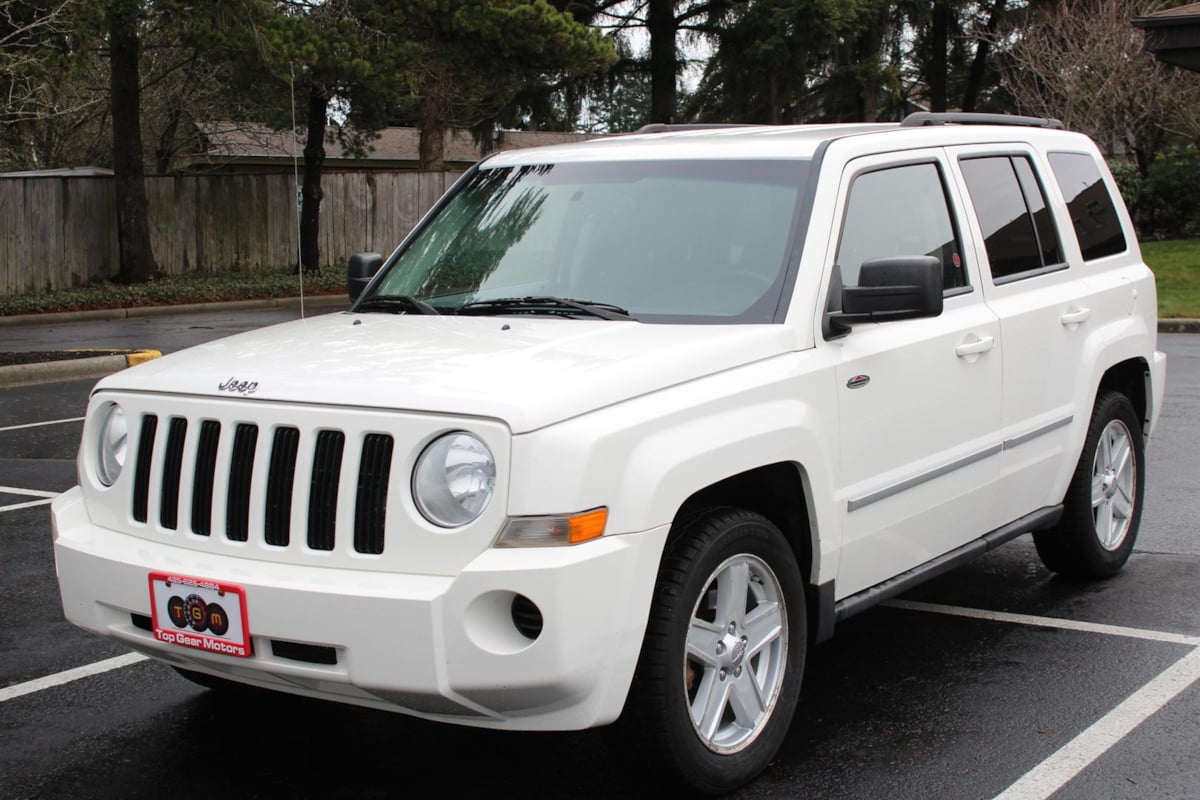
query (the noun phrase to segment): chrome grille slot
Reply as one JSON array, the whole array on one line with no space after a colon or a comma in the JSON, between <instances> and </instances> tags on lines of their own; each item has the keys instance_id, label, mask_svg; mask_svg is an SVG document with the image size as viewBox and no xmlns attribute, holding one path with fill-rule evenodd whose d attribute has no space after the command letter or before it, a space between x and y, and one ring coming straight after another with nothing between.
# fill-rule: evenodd
<instances>
[{"instance_id":1,"label":"chrome grille slot","mask_svg":"<svg viewBox=\"0 0 1200 800\"><path fill-rule=\"evenodd\" d=\"M158 419L156 415L147 414L142 417L135 468L132 515L137 522L146 523L148 518L148 508L150 473Z\"/></svg>"},{"instance_id":2,"label":"chrome grille slot","mask_svg":"<svg viewBox=\"0 0 1200 800\"><path fill-rule=\"evenodd\" d=\"M317 435L309 493L308 520L308 546L315 550L332 550L334 546L339 482L345 441L345 436L341 431L321 430Z\"/></svg>"},{"instance_id":3,"label":"chrome grille slot","mask_svg":"<svg viewBox=\"0 0 1200 800\"><path fill-rule=\"evenodd\" d=\"M231 540L244 542L248 540L251 482L253 475L253 465L258 433L258 425L242 423L236 428L230 466L228 490L226 502L226 537Z\"/></svg>"},{"instance_id":4,"label":"chrome grille slot","mask_svg":"<svg viewBox=\"0 0 1200 800\"><path fill-rule=\"evenodd\" d=\"M181 417L171 417L169 423L162 481L161 486L159 520L163 528L174 530L178 527L179 493L184 445L188 426L187 420Z\"/></svg>"},{"instance_id":5,"label":"chrome grille slot","mask_svg":"<svg viewBox=\"0 0 1200 800\"><path fill-rule=\"evenodd\" d=\"M391 436L384 434L369 434L364 437L359 469L355 512L354 547L357 552L368 554L382 554L384 545L384 530L390 469L394 444Z\"/></svg>"},{"instance_id":6,"label":"chrome grille slot","mask_svg":"<svg viewBox=\"0 0 1200 800\"><path fill-rule=\"evenodd\" d=\"M296 463L300 437L298 429L293 427L280 427L275 430L269 466L264 525L264 537L267 544L286 547L290 541L291 513Z\"/></svg>"},{"instance_id":7,"label":"chrome grille slot","mask_svg":"<svg viewBox=\"0 0 1200 800\"><path fill-rule=\"evenodd\" d=\"M191 525L193 533L204 536L211 535L212 525L212 503L217 452L221 427L219 422L212 420L204 420L201 425L193 474L193 492L191 514Z\"/></svg>"}]
</instances>

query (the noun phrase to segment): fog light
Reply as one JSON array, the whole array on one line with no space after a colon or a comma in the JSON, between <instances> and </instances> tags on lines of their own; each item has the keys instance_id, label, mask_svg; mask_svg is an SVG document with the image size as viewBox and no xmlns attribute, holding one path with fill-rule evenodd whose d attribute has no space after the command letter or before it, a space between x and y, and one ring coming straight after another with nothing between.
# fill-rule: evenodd
<instances>
[{"instance_id":1,"label":"fog light","mask_svg":"<svg viewBox=\"0 0 1200 800\"><path fill-rule=\"evenodd\" d=\"M511 613L513 624L522 635L531 640L536 640L542 631L544 622L540 609L527 597L518 594L513 597L511 608Z\"/></svg>"}]
</instances>

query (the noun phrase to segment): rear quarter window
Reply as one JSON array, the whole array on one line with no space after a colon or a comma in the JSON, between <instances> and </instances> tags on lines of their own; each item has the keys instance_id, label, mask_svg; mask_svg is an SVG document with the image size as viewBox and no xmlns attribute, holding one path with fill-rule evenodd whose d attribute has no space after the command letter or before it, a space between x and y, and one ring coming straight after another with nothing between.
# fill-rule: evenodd
<instances>
[{"instance_id":1,"label":"rear quarter window","mask_svg":"<svg viewBox=\"0 0 1200 800\"><path fill-rule=\"evenodd\" d=\"M1053 173L1067 204L1074 229L1085 261L1088 261L1123 252L1127 249L1126 239L1115 208L1115 204L1094 157L1086 154L1058 152L1048 154Z\"/></svg>"}]
</instances>

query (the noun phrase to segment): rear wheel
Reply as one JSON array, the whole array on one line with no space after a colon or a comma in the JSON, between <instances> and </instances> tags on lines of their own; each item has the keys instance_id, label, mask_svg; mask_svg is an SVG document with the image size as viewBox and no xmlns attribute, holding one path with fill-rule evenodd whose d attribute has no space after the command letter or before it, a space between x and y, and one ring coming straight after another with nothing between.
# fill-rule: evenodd
<instances>
[{"instance_id":1,"label":"rear wheel","mask_svg":"<svg viewBox=\"0 0 1200 800\"><path fill-rule=\"evenodd\" d=\"M697 516L673 534L660 569L644 645L619 732L655 773L667 769L674 781L706 794L726 793L751 780L766 767L786 736L797 703L807 643L803 582L792 550L776 526L758 514L734 509L714 509Z\"/></svg>"},{"instance_id":2,"label":"rear wheel","mask_svg":"<svg viewBox=\"0 0 1200 800\"><path fill-rule=\"evenodd\" d=\"M1133 548L1139 525L1144 489L1144 444L1139 420L1128 398L1117 392L1103 390L1097 399L1082 453L1064 501L1063 517L1056 528L1034 533L1034 540L1040 557L1047 568L1069 577L1100 578L1115 574L1123 567Z\"/></svg>"}]
</instances>

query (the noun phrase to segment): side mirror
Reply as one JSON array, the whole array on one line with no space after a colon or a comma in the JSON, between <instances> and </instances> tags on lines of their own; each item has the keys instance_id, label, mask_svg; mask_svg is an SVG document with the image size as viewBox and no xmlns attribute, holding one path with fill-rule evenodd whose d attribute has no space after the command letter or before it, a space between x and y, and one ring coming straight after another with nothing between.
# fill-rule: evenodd
<instances>
[{"instance_id":1,"label":"side mirror","mask_svg":"<svg viewBox=\"0 0 1200 800\"><path fill-rule=\"evenodd\" d=\"M384 257L378 253L359 253L351 256L348 261L347 270L347 288L350 301L355 302L362 292L382 266Z\"/></svg>"},{"instance_id":2,"label":"side mirror","mask_svg":"<svg viewBox=\"0 0 1200 800\"><path fill-rule=\"evenodd\" d=\"M878 322L940 315L943 309L943 282L941 261L933 256L904 256L869 259L861 264L858 285L845 287L841 291L841 310L828 315L834 329L844 332L853 324L865 322Z\"/></svg>"}]
</instances>

